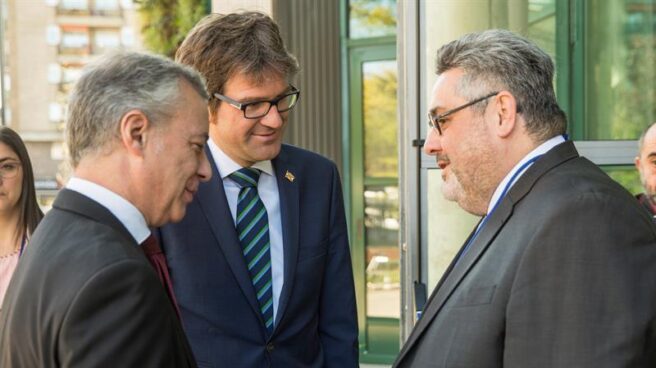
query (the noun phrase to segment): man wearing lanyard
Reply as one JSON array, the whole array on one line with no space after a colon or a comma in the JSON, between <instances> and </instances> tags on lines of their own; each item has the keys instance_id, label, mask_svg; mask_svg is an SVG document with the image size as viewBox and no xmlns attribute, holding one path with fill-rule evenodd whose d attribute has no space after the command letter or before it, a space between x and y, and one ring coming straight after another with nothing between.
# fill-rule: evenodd
<instances>
[{"instance_id":1,"label":"man wearing lanyard","mask_svg":"<svg viewBox=\"0 0 656 368\"><path fill-rule=\"evenodd\" d=\"M635 159L635 165L640 175L641 182L644 189L644 193L639 193L636 197L641 205L651 214L652 218L656 221L656 129L654 129L656 123L652 123L642 134L639 140L639 152Z\"/></svg>"},{"instance_id":2,"label":"man wearing lanyard","mask_svg":"<svg viewBox=\"0 0 656 368\"><path fill-rule=\"evenodd\" d=\"M442 194L467 211L483 217L434 289L420 318L395 363L397 367L656 367L656 232L650 218L629 193L588 160L579 156L572 142L566 138L566 116L557 104L552 84L554 68L550 57L531 42L508 31L491 30L465 36L440 48L437 53L437 77L429 102L429 130L424 152L435 157L443 178Z\"/></svg>"}]
</instances>

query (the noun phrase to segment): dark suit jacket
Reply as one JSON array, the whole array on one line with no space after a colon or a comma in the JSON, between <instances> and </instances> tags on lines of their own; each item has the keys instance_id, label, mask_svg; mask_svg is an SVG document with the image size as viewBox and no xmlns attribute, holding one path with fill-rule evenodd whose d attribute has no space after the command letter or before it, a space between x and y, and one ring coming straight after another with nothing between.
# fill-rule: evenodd
<instances>
[{"instance_id":1,"label":"dark suit jacket","mask_svg":"<svg viewBox=\"0 0 656 368\"><path fill-rule=\"evenodd\" d=\"M91 199L76 192L64 189L59 193L52 209L40 223L22 257L10 284L0 315L0 366L16 368L53 367L196 367L195 363L180 323L156 274L130 234L108 210Z\"/></svg>"},{"instance_id":2,"label":"dark suit jacket","mask_svg":"<svg viewBox=\"0 0 656 368\"><path fill-rule=\"evenodd\" d=\"M279 191L283 232L284 278L273 334L268 338L238 239L220 176L208 150L213 172L212 180L201 184L197 195L187 209L187 214L181 223L167 225L161 229L161 242L165 251L184 325L200 367L283 367L357 367L358 358L356 310L353 279L340 179L335 165L319 155L284 144L281 151L273 163ZM292 181L286 178L287 171L295 177Z\"/></svg>"},{"instance_id":3,"label":"dark suit jacket","mask_svg":"<svg viewBox=\"0 0 656 368\"><path fill-rule=\"evenodd\" d=\"M647 214L629 194L592 163L579 156L571 141L555 147L528 169L512 188L462 258L452 264L436 287L424 311L395 363L394 367L532 367L656 367L656 229Z\"/></svg>"}]
</instances>

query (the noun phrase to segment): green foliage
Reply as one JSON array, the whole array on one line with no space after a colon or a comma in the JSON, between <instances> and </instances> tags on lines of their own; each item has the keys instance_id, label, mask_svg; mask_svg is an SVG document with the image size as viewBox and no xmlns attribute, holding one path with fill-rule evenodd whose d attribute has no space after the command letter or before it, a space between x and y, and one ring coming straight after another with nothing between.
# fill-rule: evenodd
<instances>
[{"instance_id":1,"label":"green foliage","mask_svg":"<svg viewBox=\"0 0 656 368\"><path fill-rule=\"evenodd\" d=\"M188 32L202 17L208 13L207 0L138 0L137 3L143 26L142 29L144 44L150 51L168 56L173 57L178 47Z\"/></svg>"},{"instance_id":2,"label":"green foliage","mask_svg":"<svg viewBox=\"0 0 656 368\"><path fill-rule=\"evenodd\" d=\"M396 27L396 17L392 10L391 6L389 4L379 3L378 1L366 0L352 1L350 5L351 12L351 16L360 19L365 24L372 26L387 26Z\"/></svg>"},{"instance_id":3,"label":"green foliage","mask_svg":"<svg viewBox=\"0 0 656 368\"><path fill-rule=\"evenodd\" d=\"M352 0L349 2L350 36L353 38L382 36L395 34L396 28L396 0Z\"/></svg>"},{"instance_id":4,"label":"green foliage","mask_svg":"<svg viewBox=\"0 0 656 368\"><path fill-rule=\"evenodd\" d=\"M383 69L374 74L365 75L364 82L364 102L363 100L365 132L364 142L366 155L365 160L365 174L369 177L398 177L397 109L397 80L396 71L392 69Z\"/></svg>"}]
</instances>

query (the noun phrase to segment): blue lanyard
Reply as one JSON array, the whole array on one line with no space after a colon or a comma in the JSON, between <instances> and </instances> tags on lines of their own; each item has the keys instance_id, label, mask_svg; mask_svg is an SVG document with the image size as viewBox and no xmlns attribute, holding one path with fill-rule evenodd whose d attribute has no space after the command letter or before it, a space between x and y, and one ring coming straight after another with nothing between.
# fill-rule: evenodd
<instances>
[{"instance_id":1,"label":"blue lanyard","mask_svg":"<svg viewBox=\"0 0 656 368\"><path fill-rule=\"evenodd\" d=\"M492 215L516 180L528 167L544 155L537 155L526 162L520 166L518 170L513 174L501 193L491 210L483 219L470 239L462 251L459 257L458 261L465 255L468 250L470 246L474 241L486 223L488 218Z\"/></svg>"}]
</instances>

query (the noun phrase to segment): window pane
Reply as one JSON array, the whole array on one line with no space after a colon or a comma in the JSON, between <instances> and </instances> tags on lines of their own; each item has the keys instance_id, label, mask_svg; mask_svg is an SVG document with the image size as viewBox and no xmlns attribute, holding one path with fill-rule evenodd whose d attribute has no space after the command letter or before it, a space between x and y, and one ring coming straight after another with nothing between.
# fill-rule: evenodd
<instances>
[{"instance_id":1,"label":"window pane","mask_svg":"<svg viewBox=\"0 0 656 368\"><path fill-rule=\"evenodd\" d=\"M400 269L398 244L399 218L398 195L398 186L368 186L364 191L365 209L366 275L366 293L367 317L387 317L400 318Z\"/></svg>"},{"instance_id":2,"label":"window pane","mask_svg":"<svg viewBox=\"0 0 656 368\"><path fill-rule=\"evenodd\" d=\"M631 193L635 195L643 192L642 186L640 180L639 174L635 166L631 165L625 165L623 166L603 166L601 167L608 175L627 189Z\"/></svg>"},{"instance_id":3,"label":"window pane","mask_svg":"<svg viewBox=\"0 0 656 368\"><path fill-rule=\"evenodd\" d=\"M603 139L637 139L644 128L650 123L656 121L656 69L654 65L656 58L656 0L591 0L587 3L586 29L583 35L585 48L585 122L585 138L590 140Z\"/></svg>"},{"instance_id":4,"label":"window pane","mask_svg":"<svg viewBox=\"0 0 656 368\"><path fill-rule=\"evenodd\" d=\"M395 0L351 0L349 5L349 36L352 38L358 38L387 36L396 34L396 21L397 17L396 10L397 5Z\"/></svg>"},{"instance_id":5,"label":"window pane","mask_svg":"<svg viewBox=\"0 0 656 368\"><path fill-rule=\"evenodd\" d=\"M556 13L555 0L528 0L528 13L527 34L528 38L535 42L555 60L556 52L556 33L555 29L556 23Z\"/></svg>"},{"instance_id":6,"label":"window pane","mask_svg":"<svg viewBox=\"0 0 656 368\"><path fill-rule=\"evenodd\" d=\"M397 72L395 59L387 61L363 62L363 94L365 173L365 177L381 177L394 178L398 176L397 109Z\"/></svg>"}]
</instances>

